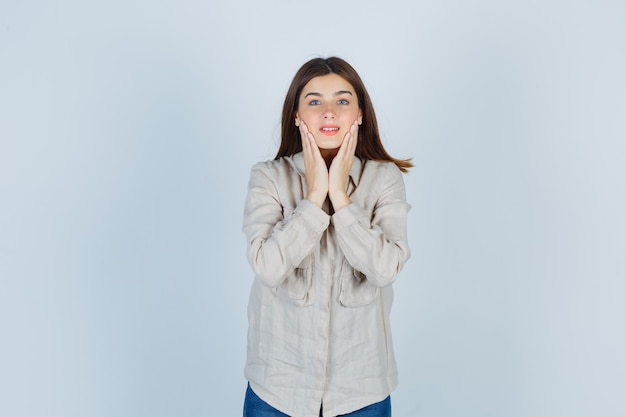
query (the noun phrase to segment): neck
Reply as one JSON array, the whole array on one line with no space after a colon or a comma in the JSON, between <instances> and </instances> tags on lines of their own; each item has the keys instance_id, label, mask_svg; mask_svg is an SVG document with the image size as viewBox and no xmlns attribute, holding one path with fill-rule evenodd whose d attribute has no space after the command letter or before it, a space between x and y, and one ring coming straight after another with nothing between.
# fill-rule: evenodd
<instances>
[{"instance_id":1,"label":"neck","mask_svg":"<svg viewBox=\"0 0 626 417\"><path fill-rule=\"evenodd\" d=\"M330 167L332 161L337 154L338 152L338 148L336 149L320 149L320 153L323 159L325 160L327 167Z\"/></svg>"}]
</instances>

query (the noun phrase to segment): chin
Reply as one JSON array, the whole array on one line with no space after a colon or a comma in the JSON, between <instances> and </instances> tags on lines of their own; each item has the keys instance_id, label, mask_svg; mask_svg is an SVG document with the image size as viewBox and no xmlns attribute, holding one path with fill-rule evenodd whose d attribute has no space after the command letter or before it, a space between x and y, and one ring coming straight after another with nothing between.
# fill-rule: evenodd
<instances>
[{"instance_id":1,"label":"chin","mask_svg":"<svg viewBox=\"0 0 626 417\"><path fill-rule=\"evenodd\" d=\"M341 141L339 140L334 140L326 138L325 138L321 140L316 140L316 143L319 149L329 150L338 149L341 145Z\"/></svg>"}]
</instances>

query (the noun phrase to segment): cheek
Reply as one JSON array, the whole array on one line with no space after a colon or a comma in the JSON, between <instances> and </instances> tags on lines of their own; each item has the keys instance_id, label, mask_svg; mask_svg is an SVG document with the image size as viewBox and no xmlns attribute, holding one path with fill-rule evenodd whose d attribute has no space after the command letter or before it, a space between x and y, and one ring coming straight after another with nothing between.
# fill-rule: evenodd
<instances>
[{"instance_id":1,"label":"cheek","mask_svg":"<svg viewBox=\"0 0 626 417\"><path fill-rule=\"evenodd\" d=\"M352 109L348 111L347 111L344 113L345 117L352 120L353 122L359 115L359 110L357 109Z\"/></svg>"},{"instance_id":2,"label":"cheek","mask_svg":"<svg viewBox=\"0 0 626 417\"><path fill-rule=\"evenodd\" d=\"M308 125L314 121L314 118L311 112L301 112L300 114L299 112L300 119L305 122L304 123Z\"/></svg>"}]
</instances>

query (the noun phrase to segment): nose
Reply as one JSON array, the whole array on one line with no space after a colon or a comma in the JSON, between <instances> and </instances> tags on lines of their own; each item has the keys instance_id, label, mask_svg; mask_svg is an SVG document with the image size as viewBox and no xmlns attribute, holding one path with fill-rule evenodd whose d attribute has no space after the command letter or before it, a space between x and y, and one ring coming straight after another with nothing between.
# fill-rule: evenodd
<instances>
[{"instance_id":1,"label":"nose","mask_svg":"<svg viewBox=\"0 0 626 417\"><path fill-rule=\"evenodd\" d=\"M334 119L336 115L335 109L331 106L329 104L324 110L324 111L323 115L324 119Z\"/></svg>"}]
</instances>

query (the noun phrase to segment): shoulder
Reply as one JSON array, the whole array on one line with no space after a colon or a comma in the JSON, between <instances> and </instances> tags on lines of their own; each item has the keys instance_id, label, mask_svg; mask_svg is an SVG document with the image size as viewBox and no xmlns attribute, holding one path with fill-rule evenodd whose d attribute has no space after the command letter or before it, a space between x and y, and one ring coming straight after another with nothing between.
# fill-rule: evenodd
<instances>
[{"instance_id":1,"label":"shoulder","mask_svg":"<svg viewBox=\"0 0 626 417\"><path fill-rule=\"evenodd\" d=\"M396 164L392 162L385 162L370 160L364 163L360 184L365 189L372 195L375 195L377 199L381 199L406 200L405 186L402 172Z\"/></svg>"},{"instance_id":2,"label":"shoulder","mask_svg":"<svg viewBox=\"0 0 626 417\"><path fill-rule=\"evenodd\" d=\"M382 182L403 182L402 173L396 164L392 162L384 161L369 160L363 161L362 178L370 181L376 179Z\"/></svg>"},{"instance_id":3,"label":"shoulder","mask_svg":"<svg viewBox=\"0 0 626 417\"><path fill-rule=\"evenodd\" d=\"M293 174L298 172L298 157L300 154L286 157L282 157L278 159L272 160L261 161L254 164L251 169L252 174L262 174L272 176L281 176Z\"/></svg>"}]
</instances>

